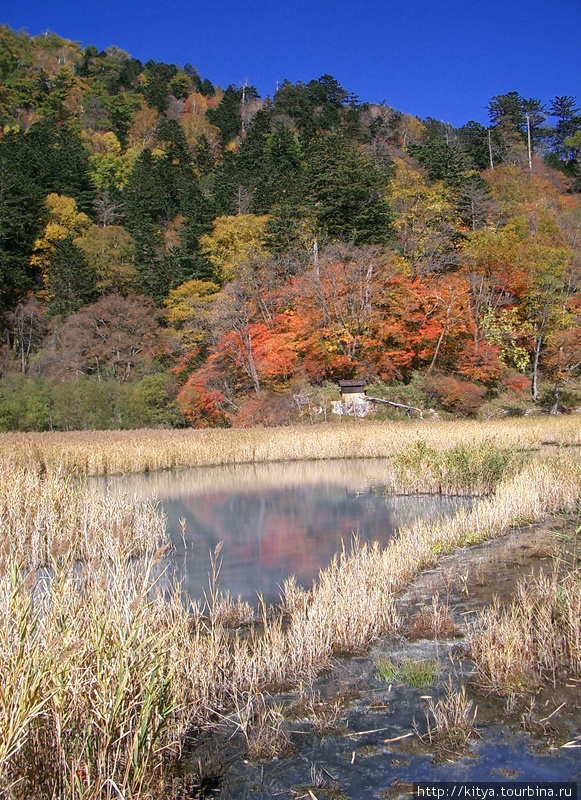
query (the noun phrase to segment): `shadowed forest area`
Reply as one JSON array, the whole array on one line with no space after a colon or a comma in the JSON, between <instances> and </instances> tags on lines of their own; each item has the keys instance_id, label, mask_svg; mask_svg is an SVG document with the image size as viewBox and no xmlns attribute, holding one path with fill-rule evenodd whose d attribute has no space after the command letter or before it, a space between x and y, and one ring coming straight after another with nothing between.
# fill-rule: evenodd
<instances>
[{"instance_id":1,"label":"shadowed forest area","mask_svg":"<svg viewBox=\"0 0 581 800\"><path fill-rule=\"evenodd\" d=\"M581 145L581 112L574 97L525 98L516 91L490 98L488 127L471 120L458 129L432 118L423 120L355 97L328 74L307 83L283 81L273 97L260 97L252 85L219 87L192 66L139 61L113 45L102 53L49 32L35 37L0 27L0 431L272 425L325 419L339 379L365 378L374 396L447 414L472 417L574 409L581 405L581 179L578 156Z\"/></svg>"}]
</instances>

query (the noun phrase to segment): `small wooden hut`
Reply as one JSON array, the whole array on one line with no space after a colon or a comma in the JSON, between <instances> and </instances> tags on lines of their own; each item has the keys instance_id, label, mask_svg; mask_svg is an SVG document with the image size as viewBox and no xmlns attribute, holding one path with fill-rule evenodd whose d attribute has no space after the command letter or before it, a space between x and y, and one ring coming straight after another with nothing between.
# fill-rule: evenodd
<instances>
[{"instance_id":1,"label":"small wooden hut","mask_svg":"<svg viewBox=\"0 0 581 800\"><path fill-rule=\"evenodd\" d=\"M351 380L340 380L339 385L342 402L352 405L358 405L367 403L365 385L365 380L353 379Z\"/></svg>"}]
</instances>

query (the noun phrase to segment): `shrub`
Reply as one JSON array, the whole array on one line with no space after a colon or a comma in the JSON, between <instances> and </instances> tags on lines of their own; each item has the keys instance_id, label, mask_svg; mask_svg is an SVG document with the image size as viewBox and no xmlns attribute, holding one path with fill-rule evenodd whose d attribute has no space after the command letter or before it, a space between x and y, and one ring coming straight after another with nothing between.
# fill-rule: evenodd
<instances>
[{"instance_id":1,"label":"shrub","mask_svg":"<svg viewBox=\"0 0 581 800\"><path fill-rule=\"evenodd\" d=\"M264 392L259 395L252 396L245 401L232 420L234 427L244 427L263 426L270 427L290 424L297 421L297 411L294 406L290 395L282 395L269 392Z\"/></svg>"},{"instance_id":2,"label":"shrub","mask_svg":"<svg viewBox=\"0 0 581 800\"><path fill-rule=\"evenodd\" d=\"M486 389L478 384L460 380L450 376L430 377L424 383L424 391L429 401L435 401L446 411L456 413L473 418L484 400Z\"/></svg>"}]
</instances>

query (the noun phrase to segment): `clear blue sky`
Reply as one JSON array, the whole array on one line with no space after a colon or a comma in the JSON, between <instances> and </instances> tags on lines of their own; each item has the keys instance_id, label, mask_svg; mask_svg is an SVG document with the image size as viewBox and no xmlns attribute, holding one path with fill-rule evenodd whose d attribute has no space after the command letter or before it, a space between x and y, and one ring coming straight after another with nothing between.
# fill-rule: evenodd
<instances>
[{"instance_id":1,"label":"clear blue sky","mask_svg":"<svg viewBox=\"0 0 581 800\"><path fill-rule=\"evenodd\" d=\"M5 0L0 9L0 22L33 35L48 30L67 38L103 49L113 44L144 61L151 59L179 64L192 63L202 75L225 88L229 84L241 85L246 79L264 96L274 94L278 80L307 81L328 73L363 101L386 102L395 109L425 118L431 116L458 126L472 119L487 123L485 107L492 96L512 91L548 102L556 95L574 95L581 106L581 0L359 0L327 2L320 0L288 0L279 3L266 0L164 0L127 0L121 4L118 0Z\"/></svg>"}]
</instances>

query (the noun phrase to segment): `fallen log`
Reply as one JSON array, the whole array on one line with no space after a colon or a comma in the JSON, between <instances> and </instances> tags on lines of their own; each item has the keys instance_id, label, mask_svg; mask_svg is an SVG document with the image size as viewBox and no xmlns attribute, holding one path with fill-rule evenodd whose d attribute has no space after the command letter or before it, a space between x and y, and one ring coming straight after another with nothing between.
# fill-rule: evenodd
<instances>
[{"instance_id":1,"label":"fallen log","mask_svg":"<svg viewBox=\"0 0 581 800\"><path fill-rule=\"evenodd\" d=\"M371 397L367 396L366 399L373 402L377 402L387 404L395 407L404 409L408 411L418 411L420 419L424 419L423 413L421 409L416 407L398 403L381 398Z\"/></svg>"}]
</instances>

